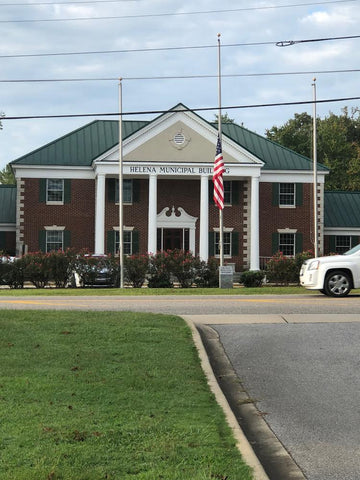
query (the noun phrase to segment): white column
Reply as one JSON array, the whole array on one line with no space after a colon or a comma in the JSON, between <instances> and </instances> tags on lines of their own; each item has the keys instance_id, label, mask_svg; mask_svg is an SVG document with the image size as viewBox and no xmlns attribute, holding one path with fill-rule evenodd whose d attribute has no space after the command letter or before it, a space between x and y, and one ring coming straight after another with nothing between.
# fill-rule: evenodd
<instances>
[{"instance_id":1,"label":"white column","mask_svg":"<svg viewBox=\"0 0 360 480\"><path fill-rule=\"evenodd\" d=\"M207 262L208 260L208 241L209 219L209 202L208 181L209 181L207 176L203 175L201 178L200 203L200 232L199 253L200 259Z\"/></svg>"},{"instance_id":2,"label":"white column","mask_svg":"<svg viewBox=\"0 0 360 480\"><path fill-rule=\"evenodd\" d=\"M259 177L251 177L251 190L250 213L250 270L259 270Z\"/></svg>"},{"instance_id":3,"label":"white column","mask_svg":"<svg viewBox=\"0 0 360 480\"><path fill-rule=\"evenodd\" d=\"M157 250L157 175L149 175L149 191L148 214L148 253L155 254Z\"/></svg>"},{"instance_id":4,"label":"white column","mask_svg":"<svg viewBox=\"0 0 360 480\"><path fill-rule=\"evenodd\" d=\"M95 209L95 254L105 254L105 242L104 244L105 236L104 232L105 216L105 174L99 174L96 178L96 186Z\"/></svg>"}]
</instances>

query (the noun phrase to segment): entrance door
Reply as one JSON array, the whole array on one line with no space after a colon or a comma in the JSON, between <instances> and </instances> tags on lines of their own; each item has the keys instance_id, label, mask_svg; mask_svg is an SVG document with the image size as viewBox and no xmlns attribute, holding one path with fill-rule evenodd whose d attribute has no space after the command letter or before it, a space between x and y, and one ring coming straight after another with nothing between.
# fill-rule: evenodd
<instances>
[{"instance_id":1,"label":"entrance door","mask_svg":"<svg viewBox=\"0 0 360 480\"><path fill-rule=\"evenodd\" d=\"M157 249L160 251L172 250L177 249L188 251L189 249L189 229L187 228L183 229L169 228L160 229L159 227L158 232L157 245Z\"/></svg>"}]
</instances>

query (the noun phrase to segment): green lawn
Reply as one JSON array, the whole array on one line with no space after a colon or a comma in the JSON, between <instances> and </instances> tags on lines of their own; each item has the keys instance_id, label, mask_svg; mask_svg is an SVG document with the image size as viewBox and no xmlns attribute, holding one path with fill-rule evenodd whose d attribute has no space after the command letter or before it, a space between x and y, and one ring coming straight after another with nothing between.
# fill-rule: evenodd
<instances>
[{"instance_id":1,"label":"green lawn","mask_svg":"<svg viewBox=\"0 0 360 480\"><path fill-rule=\"evenodd\" d=\"M0 296L42 296L55 295L70 296L97 295L101 296L114 295L134 296L143 295L268 295L307 294L319 293L316 291L311 291L299 286L290 286L286 287L274 286L266 286L259 288L253 288L235 287L232 289L208 288L126 288L122 289L118 288L68 288L64 289L56 288L44 288L40 289L30 288L17 289L0 288Z\"/></svg>"},{"instance_id":2,"label":"green lawn","mask_svg":"<svg viewBox=\"0 0 360 480\"><path fill-rule=\"evenodd\" d=\"M209 390L192 339L190 330L179 317L121 312L66 312L12 311L2 310L0 322L0 478L8 480L76 480L126 479L147 480L248 480L252 478L249 468L243 463L223 414Z\"/></svg>"}]
</instances>

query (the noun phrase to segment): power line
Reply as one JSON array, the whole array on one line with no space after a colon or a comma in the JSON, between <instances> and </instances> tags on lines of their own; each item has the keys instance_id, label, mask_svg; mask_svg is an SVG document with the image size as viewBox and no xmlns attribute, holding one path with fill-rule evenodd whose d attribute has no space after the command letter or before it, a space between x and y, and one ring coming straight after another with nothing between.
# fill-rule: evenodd
<instances>
[{"instance_id":1,"label":"power line","mask_svg":"<svg viewBox=\"0 0 360 480\"><path fill-rule=\"evenodd\" d=\"M87 117L122 116L149 115L169 113L183 112L184 109L179 110L173 109L175 110L158 110L138 111L103 113L92 113L70 114L42 115L20 116L8 116L2 117L1 121L10 120L48 119L66 118ZM226 106L220 107L222 111L229 110L255 108L261 108L283 106L314 104L314 100L310 100L306 101L288 102L274 103L260 104L240 105ZM316 100L315 104L319 104L335 102L340 102L356 100L360 100L360 96L350 97ZM187 110L192 112L207 111L216 111L220 108L217 106L215 107L203 107L188 109Z\"/></svg>"},{"instance_id":2,"label":"power line","mask_svg":"<svg viewBox=\"0 0 360 480\"><path fill-rule=\"evenodd\" d=\"M104 54L125 53L154 52L168 51L206 49L213 48L217 48L216 43L211 45L180 46L178 47L163 47L145 48L131 49L109 50L96 51L68 52L47 53L25 54L0 55L0 58L20 58L37 57L60 56L64 56ZM293 45L297 43L305 43L353 39L360 38L360 35L350 35L352 36L331 37L325 38L298 40L294 40L277 42L272 41L262 42L238 43L228 44L222 44L222 48L248 46L258 46L269 45L286 46L281 44Z\"/></svg>"},{"instance_id":3,"label":"power line","mask_svg":"<svg viewBox=\"0 0 360 480\"><path fill-rule=\"evenodd\" d=\"M289 72L265 72L253 73L231 74L222 74L222 78L252 77L273 76L309 75L329 74L340 73L355 73L360 72L360 69L342 69L338 70L299 71ZM52 79L0 79L0 83L41 83L82 82L105 81L118 81L119 77L94 77L90 78L74 78ZM152 76L134 77L122 77L122 80L127 81L158 80L197 79L216 78L219 76L215 74L194 74L192 75Z\"/></svg>"},{"instance_id":4,"label":"power line","mask_svg":"<svg viewBox=\"0 0 360 480\"><path fill-rule=\"evenodd\" d=\"M147 14L134 14L115 16L89 17L58 18L44 19L35 19L1 20L0 23L23 23L46 22L86 21L102 20L123 19L150 18L157 17L180 16L209 14L230 13L249 11L268 10L273 9L290 8L307 6L353 2L359 0L329 0L331 1L320 2L304 3L285 5L272 6L252 7L239 8L215 10L194 11L186 12L171 12ZM96 2L88 2L92 4ZM88 3L86 2L78 2L81 3ZM38 5L44 5L43 3ZM29 5L35 5L34 3Z\"/></svg>"}]
</instances>

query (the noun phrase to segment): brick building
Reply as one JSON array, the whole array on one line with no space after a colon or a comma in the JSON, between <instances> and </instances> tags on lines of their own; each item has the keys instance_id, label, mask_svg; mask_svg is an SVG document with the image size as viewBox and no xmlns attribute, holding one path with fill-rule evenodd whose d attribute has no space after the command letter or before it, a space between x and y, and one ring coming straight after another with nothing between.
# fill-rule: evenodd
<instances>
[{"instance_id":1,"label":"brick building","mask_svg":"<svg viewBox=\"0 0 360 480\"><path fill-rule=\"evenodd\" d=\"M146 253L175 248L190 250L205 260L214 255L218 255L219 221L218 211L212 199L212 172L217 136L217 127L180 104L152 121L123 121L123 168L124 254ZM17 180L16 213L16 253L71 247L78 249L86 247L97 254L117 251L119 236L118 179L119 172L118 122L111 120L96 120L16 160L11 164ZM234 265L236 271L261 268L263 259L280 250L289 255L313 248L313 178L312 163L309 159L235 124L225 123L222 127L222 147L225 165L224 252L225 263ZM318 238L320 249L323 252L324 224L324 184L327 168L318 165Z\"/></svg>"}]
</instances>

